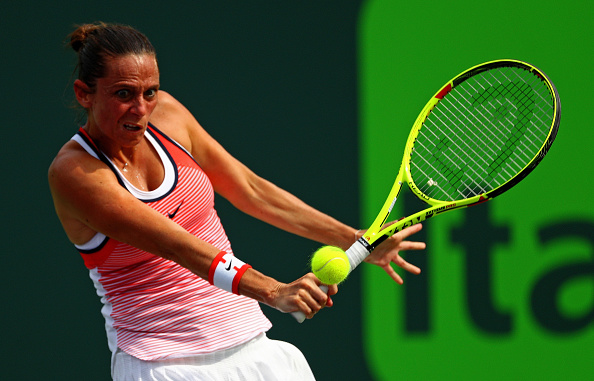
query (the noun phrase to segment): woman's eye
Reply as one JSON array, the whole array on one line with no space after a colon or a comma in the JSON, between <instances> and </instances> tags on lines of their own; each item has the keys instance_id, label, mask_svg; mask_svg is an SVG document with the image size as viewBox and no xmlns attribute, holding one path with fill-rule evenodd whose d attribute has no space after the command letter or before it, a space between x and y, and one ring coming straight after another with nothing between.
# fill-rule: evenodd
<instances>
[{"instance_id":1,"label":"woman's eye","mask_svg":"<svg viewBox=\"0 0 594 381\"><path fill-rule=\"evenodd\" d=\"M124 99L128 97L129 97L130 93L128 90L120 90L116 93L118 97Z\"/></svg>"}]
</instances>

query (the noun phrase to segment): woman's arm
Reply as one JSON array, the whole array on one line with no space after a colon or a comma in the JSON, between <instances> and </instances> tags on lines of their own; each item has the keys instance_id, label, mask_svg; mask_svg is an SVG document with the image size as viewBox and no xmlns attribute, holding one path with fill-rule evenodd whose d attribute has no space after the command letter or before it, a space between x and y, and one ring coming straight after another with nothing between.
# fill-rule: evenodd
<instances>
[{"instance_id":1,"label":"woman's arm","mask_svg":"<svg viewBox=\"0 0 594 381\"><path fill-rule=\"evenodd\" d=\"M208 134L184 106L167 93L160 92L159 107L154 114L159 125L184 126L183 130L170 131L174 138L189 150L210 178L216 191L243 212L286 231L324 244L337 246L346 250L362 233L357 236L356 230L311 207L293 195L257 175L227 152L221 145ZM399 254L401 250L421 250L425 248L425 243L404 241L411 235L421 229L420 225L411 229L406 229L383 242L366 261L379 266L397 283L402 283L402 279L391 266L392 262L410 273L420 274L420 269L404 260Z\"/></svg>"},{"instance_id":2,"label":"woman's arm","mask_svg":"<svg viewBox=\"0 0 594 381\"><path fill-rule=\"evenodd\" d=\"M189 150L213 183L215 191L245 213L286 231L324 244L334 245L347 249L355 240L356 230L311 207L295 196L257 175L225 150L220 144L207 133L186 108L167 93L159 92L159 107L154 114L155 124L161 126L185 126L185 135L178 131L166 131Z\"/></svg>"}]
</instances>

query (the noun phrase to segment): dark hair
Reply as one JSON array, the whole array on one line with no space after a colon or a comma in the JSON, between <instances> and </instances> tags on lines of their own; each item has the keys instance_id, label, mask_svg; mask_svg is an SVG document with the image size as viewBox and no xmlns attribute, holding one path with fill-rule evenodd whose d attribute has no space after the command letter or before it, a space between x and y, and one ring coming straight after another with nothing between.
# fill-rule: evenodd
<instances>
[{"instance_id":1,"label":"dark hair","mask_svg":"<svg viewBox=\"0 0 594 381\"><path fill-rule=\"evenodd\" d=\"M86 24L78 26L75 31L69 35L70 40L69 44L78 56L78 62L76 68L78 71L78 79L84 82L94 91L97 79L105 76L106 63L107 59L132 54L138 55L149 54L156 57L156 52L153 46L146 36L132 27L124 25L99 22L94 24Z\"/></svg>"}]
</instances>

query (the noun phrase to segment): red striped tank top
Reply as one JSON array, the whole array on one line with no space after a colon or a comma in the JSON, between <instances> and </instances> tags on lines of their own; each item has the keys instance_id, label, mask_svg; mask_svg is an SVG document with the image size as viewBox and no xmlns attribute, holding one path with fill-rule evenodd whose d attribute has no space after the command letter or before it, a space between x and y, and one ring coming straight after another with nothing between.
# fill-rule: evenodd
<instances>
[{"instance_id":1,"label":"red striped tank top","mask_svg":"<svg viewBox=\"0 0 594 381\"><path fill-rule=\"evenodd\" d=\"M103 304L102 313L105 317L109 348L114 352L118 348L138 358L145 360L180 357L208 353L232 347L247 341L270 328L271 324L262 312L257 301L220 290L176 263L117 241L99 233L86 244L76 246L84 260ZM165 169L165 178L161 186L151 192L143 192L132 186L107 157L100 152L85 131L81 129L73 138L91 155L101 160L113 170L122 185L136 197L165 216L171 218L192 234L222 250L232 253L231 246L214 207L214 191L208 178L197 163L185 149L150 124L144 136L158 152Z\"/></svg>"}]
</instances>

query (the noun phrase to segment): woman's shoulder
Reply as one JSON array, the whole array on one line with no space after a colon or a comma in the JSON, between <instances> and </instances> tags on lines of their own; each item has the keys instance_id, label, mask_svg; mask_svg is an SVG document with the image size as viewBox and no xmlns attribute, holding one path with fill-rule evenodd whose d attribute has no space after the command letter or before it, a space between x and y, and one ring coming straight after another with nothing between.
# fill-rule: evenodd
<instances>
[{"instance_id":1,"label":"woman's shoulder","mask_svg":"<svg viewBox=\"0 0 594 381\"><path fill-rule=\"evenodd\" d=\"M158 103L150 117L150 123L162 131L168 136L180 144L187 150L191 152L192 148L192 144L191 137L195 119L185 106L173 96L169 93L159 89L158 99Z\"/></svg>"},{"instance_id":2,"label":"woman's shoulder","mask_svg":"<svg viewBox=\"0 0 594 381\"><path fill-rule=\"evenodd\" d=\"M60 170L68 168L72 168L74 163L86 162L86 159L91 157L81 146L81 145L73 140L68 140L60 149L54 158L50 165L50 169L55 170Z\"/></svg>"},{"instance_id":3,"label":"woman's shoulder","mask_svg":"<svg viewBox=\"0 0 594 381\"><path fill-rule=\"evenodd\" d=\"M83 181L87 176L85 175L92 174L97 175L110 172L105 164L92 156L77 142L70 140L62 146L48 168L48 173L50 180L50 186L62 184L66 185Z\"/></svg>"},{"instance_id":4,"label":"woman's shoulder","mask_svg":"<svg viewBox=\"0 0 594 381\"><path fill-rule=\"evenodd\" d=\"M160 121L164 119L168 120L171 119L181 119L187 116L188 111L182 103L169 93L163 90L159 90L158 97L158 103L153 112L150 119L155 124Z\"/></svg>"},{"instance_id":5,"label":"woman's shoulder","mask_svg":"<svg viewBox=\"0 0 594 381\"><path fill-rule=\"evenodd\" d=\"M167 92L159 89L158 103L150 117L150 122L168 135L177 140L184 140L188 134L187 130L192 118L192 116L188 110L177 99Z\"/></svg>"}]
</instances>

